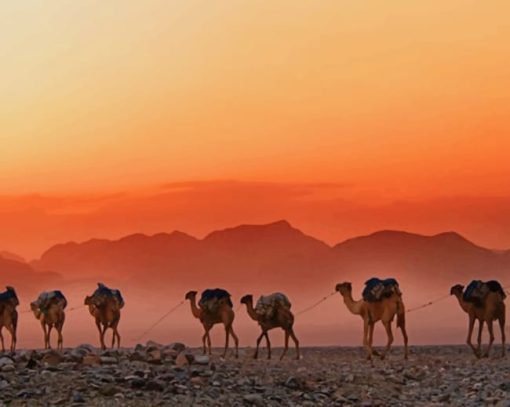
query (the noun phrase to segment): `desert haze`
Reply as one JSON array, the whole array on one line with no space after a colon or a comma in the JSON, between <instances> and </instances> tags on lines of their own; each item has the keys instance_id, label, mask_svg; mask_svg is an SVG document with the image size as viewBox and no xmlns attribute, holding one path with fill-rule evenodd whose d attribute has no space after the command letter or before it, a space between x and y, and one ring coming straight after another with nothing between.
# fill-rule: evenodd
<instances>
[{"instance_id":1,"label":"desert haze","mask_svg":"<svg viewBox=\"0 0 510 407\"><path fill-rule=\"evenodd\" d=\"M398 231L384 231L350 239L332 246L301 232L285 220L263 225L244 225L212 232L202 240L178 231L153 235L133 234L117 240L93 239L82 243L68 242L51 247L38 259L25 264L19 256L6 252L0 260L2 283L17 286L22 302L20 311L27 310L29 302L42 290L62 289L67 296L71 307L82 306L84 296L93 292L98 280L121 289L127 300L120 327L124 346L135 344L146 329L170 308L182 300L188 290L200 290L210 287L224 287L232 293L236 308L242 295L250 293L255 296L276 291L288 293L295 313L333 291L336 282L353 281L355 298L360 296L363 281L373 276L394 277L399 280L407 307L412 308L448 294L451 286L456 283L466 283L472 279L499 279L505 286L510 265L510 251L494 251L476 245L454 232L426 236ZM297 317L296 328L303 345L358 345L361 321L347 312L338 294L313 310ZM453 298L448 298L439 303L408 315L408 330L412 344L462 343L465 335L465 317ZM200 345L201 329L186 303L151 332L150 337L158 341L180 340L192 345ZM66 345L97 341L95 328L86 309L80 308L68 314L65 330ZM39 325L31 313L22 313L19 336L21 346L36 347L40 345ZM235 326L243 346L253 345L258 331L242 307L236 314ZM221 341L222 331L216 327L214 340Z\"/></svg>"}]
</instances>

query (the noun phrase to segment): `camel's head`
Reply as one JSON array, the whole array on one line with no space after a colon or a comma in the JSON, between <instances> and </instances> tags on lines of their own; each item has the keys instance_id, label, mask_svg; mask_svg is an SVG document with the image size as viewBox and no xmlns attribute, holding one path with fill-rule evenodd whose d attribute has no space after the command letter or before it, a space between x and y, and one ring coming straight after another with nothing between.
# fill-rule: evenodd
<instances>
[{"instance_id":1,"label":"camel's head","mask_svg":"<svg viewBox=\"0 0 510 407\"><path fill-rule=\"evenodd\" d=\"M30 307L36 318L39 319L39 318L41 314L41 310L38 303L35 301L30 303Z\"/></svg>"},{"instance_id":2,"label":"camel's head","mask_svg":"<svg viewBox=\"0 0 510 407\"><path fill-rule=\"evenodd\" d=\"M240 301L241 304L245 304L252 303L253 301L253 296L251 295L246 295L242 297Z\"/></svg>"},{"instance_id":3,"label":"camel's head","mask_svg":"<svg viewBox=\"0 0 510 407\"><path fill-rule=\"evenodd\" d=\"M86 296L84 301L84 305L92 306L96 306L96 304L95 300L93 296Z\"/></svg>"},{"instance_id":4,"label":"camel's head","mask_svg":"<svg viewBox=\"0 0 510 407\"><path fill-rule=\"evenodd\" d=\"M196 297L197 293L197 291L190 291L186 293L185 298L187 300L192 300Z\"/></svg>"},{"instance_id":5,"label":"camel's head","mask_svg":"<svg viewBox=\"0 0 510 407\"><path fill-rule=\"evenodd\" d=\"M450 292L451 295L462 295L464 288L464 286L460 284L455 284L457 285L452 286Z\"/></svg>"},{"instance_id":6,"label":"camel's head","mask_svg":"<svg viewBox=\"0 0 510 407\"><path fill-rule=\"evenodd\" d=\"M335 290L339 292L342 295L351 294L352 292L352 284L349 282L345 282L341 283L338 283L335 288Z\"/></svg>"}]
</instances>

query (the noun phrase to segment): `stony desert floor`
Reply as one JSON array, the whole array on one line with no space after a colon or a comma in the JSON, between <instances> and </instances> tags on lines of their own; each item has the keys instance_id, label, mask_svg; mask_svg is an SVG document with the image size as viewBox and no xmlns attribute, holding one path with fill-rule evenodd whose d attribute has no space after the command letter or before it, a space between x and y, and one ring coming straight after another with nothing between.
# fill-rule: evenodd
<instances>
[{"instance_id":1,"label":"stony desert floor","mask_svg":"<svg viewBox=\"0 0 510 407\"><path fill-rule=\"evenodd\" d=\"M375 359L373 363L366 361L360 348L304 348L302 360L294 360L293 349L283 362L277 361L282 349L275 349L272 360L265 359L253 360L253 349L241 349L239 360L230 355L223 361L217 348L213 357L203 357L198 349L187 349L181 344L160 345L150 342L144 346L116 351L100 351L86 344L63 352L22 350L13 355L5 354L0 357L0 404L13 406L28 405L156 406L189 405L219 406L272 405L294 406L339 405L419 406L446 405L471 406L487 405L510 406L510 356L500 358L501 348L496 347L491 358L476 360L465 346L446 346L412 347L409 361L404 361L401 348L395 348L386 360Z\"/></svg>"}]
</instances>

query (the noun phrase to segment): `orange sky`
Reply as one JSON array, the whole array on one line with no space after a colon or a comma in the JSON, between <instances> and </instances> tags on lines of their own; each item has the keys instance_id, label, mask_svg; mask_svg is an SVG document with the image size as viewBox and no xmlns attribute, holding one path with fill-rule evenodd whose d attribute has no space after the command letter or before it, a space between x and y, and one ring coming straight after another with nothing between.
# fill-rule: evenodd
<instances>
[{"instance_id":1,"label":"orange sky","mask_svg":"<svg viewBox=\"0 0 510 407\"><path fill-rule=\"evenodd\" d=\"M123 1L121 6L115 2L96 1L46 2L33 0L0 4L0 195L0 217L4 225L0 247L34 257L52 242L96 236L113 237L136 231L151 232L179 228L198 234L240 222L263 222L285 217L306 231L331 242L384 227L430 232L453 228L480 243L495 247L510 247L510 231L500 216L508 216L510 129L510 30L508 1L483 2L459 0L417 2L305 1L254 2L250 1ZM207 181L189 193L168 195L162 185L184 181ZM242 208L231 196L238 193L254 199L242 199ZM236 180L242 188L228 186L219 180ZM205 201L215 204L214 220Z\"/></svg>"}]
</instances>

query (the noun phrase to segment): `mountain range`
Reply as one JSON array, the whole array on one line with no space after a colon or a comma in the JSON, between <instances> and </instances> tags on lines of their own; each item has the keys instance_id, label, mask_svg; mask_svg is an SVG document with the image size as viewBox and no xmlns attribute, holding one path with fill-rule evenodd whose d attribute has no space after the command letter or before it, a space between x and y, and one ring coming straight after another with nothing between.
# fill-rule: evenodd
<instances>
[{"instance_id":1,"label":"mountain range","mask_svg":"<svg viewBox=\"0 0 510 407\"><path fill-rule=\"evenodd\" d=\"M433 236L425 236L401 231L380 231L367 236L353 238L332 246L305 234L284 220L264 225L244 225L213 232L201 240L179 231L152 235L134 234L116 240L94 239L81 243L69 242L51 247L38 259L27 264L11 259L2 259L0 265L5 281L17 273L29 275L35 272L43 272L55 279L59 274L64 280L104 279L121 283L134 283L145 287L167 285L177 286L210 285L263 287L283 290L286 286L297 287L333 287L337 281L348 279L360 284L370 276L393 276L405 284L420 283L420 287L434 288L440 285L467 281L474 278L494 278L503 279L510 268L510 251L495 251L478 246L454 232L441 233Z\"/></svg>"}]
</instances>

